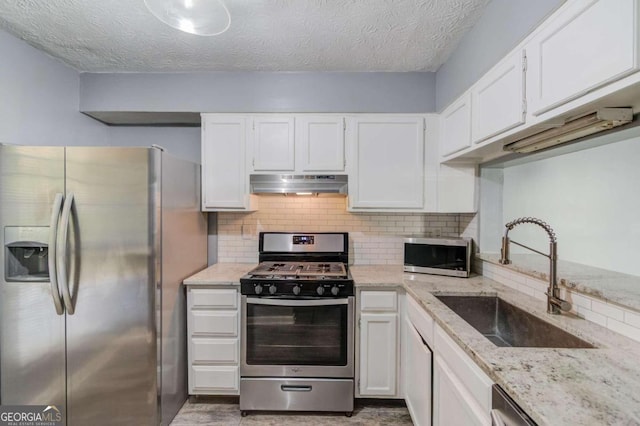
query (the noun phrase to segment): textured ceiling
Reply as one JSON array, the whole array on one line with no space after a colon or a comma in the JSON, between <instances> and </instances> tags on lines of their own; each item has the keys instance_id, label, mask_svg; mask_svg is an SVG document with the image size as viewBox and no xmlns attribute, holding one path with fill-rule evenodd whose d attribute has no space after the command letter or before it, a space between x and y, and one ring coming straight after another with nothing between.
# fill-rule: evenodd
<instances>
[{"instance_id":1,"label":"textured ceiling","mask_svg":"<svg viewBox=\"0 0 640 426\"><path fill-rule=\"evenodd\" d=\"M489 0L225 0L231 15L231 28L221 35L210 37L195 36L172 29L159 21L146 9L143 0L0 0L0 27L81 71L104 72L234 71L436 71L446 60L466 31L473 26Z\"/></svg>"}]
</instances>

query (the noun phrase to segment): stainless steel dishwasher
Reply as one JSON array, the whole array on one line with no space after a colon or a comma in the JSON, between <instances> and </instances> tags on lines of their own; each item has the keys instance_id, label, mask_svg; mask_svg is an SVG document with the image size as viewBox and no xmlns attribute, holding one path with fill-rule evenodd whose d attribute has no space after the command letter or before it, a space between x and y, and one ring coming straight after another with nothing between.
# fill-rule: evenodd
<instances>
[{"instance_id":1,"label":"stainless steel dishwasher","mask_svg":"<svg viewBox=\"0 0 640 426\"><path fill-rule=\"evenodd\" d=\"M497 385L494 384L492 390L492 407L491 414L492 426L536 426L535 422L514 402L504 390Z\"/></svg>"}]
</instances>

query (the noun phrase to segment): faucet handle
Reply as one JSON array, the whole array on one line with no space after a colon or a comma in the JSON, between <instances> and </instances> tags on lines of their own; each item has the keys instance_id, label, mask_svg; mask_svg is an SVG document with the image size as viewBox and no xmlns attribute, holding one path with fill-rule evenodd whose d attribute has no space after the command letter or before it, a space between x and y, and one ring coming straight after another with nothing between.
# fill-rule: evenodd
<instances>
[{"instance_id":1,"label":"faucet handle","mask_svg":"<svg viewBox=\"0 0 640 426\"><path fill-rule=\"evenodd\" d=\"M500 265L501 264L510 264L511 262L509 258L509 238L505 236L506 237L502 237L501 256L499 260Z\"/></svg>"},{"instance_id":2,"label":"faucet handle","mask_svg":"<svg viewBox=\"0 0 640 426\"><path fill-rule=\"evenodd\" d=\"M556 306L561 310L566 312L570 311L572 306L570 302L564 300L559 298L552 295L548 292L545 293L548 297L549 302L555 306Z\"/></svg>"}]
</instances>

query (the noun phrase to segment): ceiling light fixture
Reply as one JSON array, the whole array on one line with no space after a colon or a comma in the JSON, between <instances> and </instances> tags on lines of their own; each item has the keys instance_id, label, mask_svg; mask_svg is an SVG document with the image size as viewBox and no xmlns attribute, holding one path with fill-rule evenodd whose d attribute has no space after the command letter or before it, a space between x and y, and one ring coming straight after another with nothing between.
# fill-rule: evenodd
<instances>
[{"instance_id":1,"label":"ceiling light fixture","mask_svg":"<svg viewBox=\"0 0 640 426\"><path fill-rule=\"evenodd\" d=\"M196 35L207 36L212 36L221 34L227 30L230 26L231 21L230 14L226 6L222 0L144 0L145 5L152 14L161 21L166 24L181 31Z\"/></svg>"}]
</instances>

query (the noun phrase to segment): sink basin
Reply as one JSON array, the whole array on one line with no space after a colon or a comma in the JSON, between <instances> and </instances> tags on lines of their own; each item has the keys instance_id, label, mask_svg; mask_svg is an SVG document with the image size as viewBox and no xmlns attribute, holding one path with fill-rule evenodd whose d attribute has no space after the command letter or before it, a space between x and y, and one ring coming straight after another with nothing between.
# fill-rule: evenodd
<instances>
[{"instance_id":1,"label":"sink basin","mask_svg":"<svg viewBox=\"0 0 640 426\"><path fill-rule=\"evenodd\" d=\"M504 347L574 348L595 348L591 344L506 302L498 297L492 296L450 296L441 295L436 297L497 346Z\"/></svg>"}]
</instances>

